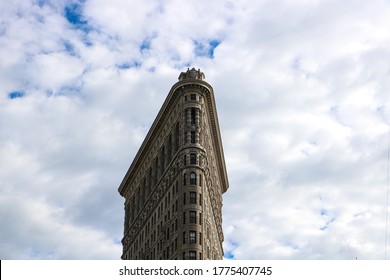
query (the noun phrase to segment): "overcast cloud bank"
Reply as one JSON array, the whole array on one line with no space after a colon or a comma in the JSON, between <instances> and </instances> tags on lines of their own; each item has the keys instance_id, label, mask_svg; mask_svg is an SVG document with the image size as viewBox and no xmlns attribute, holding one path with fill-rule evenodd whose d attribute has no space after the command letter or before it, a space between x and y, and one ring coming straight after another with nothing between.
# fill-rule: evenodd
<instances>
[{"instance_id":1,"label":"overcast cloud bank","mask_svg":"<svg viewBox=\"0 0 390 280\"><path fill-rule=\"evenodd\" d=\"M386 1L192 1L160 1L88 0L84 1L17 0L0 2L0 222L0 259L120 259L123 228L123 200L117 192L117 188L171 87L180 73L190 67L200 68L215 91L230 187L224 198L223 216L225 258L237 259L383 259L385 250L386 193L388 137L390 118L390 18L390 4Z\"/></svg>"}]
</instances>

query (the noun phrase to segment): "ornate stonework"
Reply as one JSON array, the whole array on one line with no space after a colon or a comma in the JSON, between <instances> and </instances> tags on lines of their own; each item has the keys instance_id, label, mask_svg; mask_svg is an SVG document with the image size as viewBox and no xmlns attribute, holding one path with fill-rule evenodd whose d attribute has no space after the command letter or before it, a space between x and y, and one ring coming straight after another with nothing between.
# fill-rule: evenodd
<instances>
[{"instance_id":1,"label":"ornate stonework","mask_svg":"<svg viewBox=\"0 0 390 280\"><path fill-rule=\"evenodd\" d=\"M196 79L203 80L205 77L204 73L199 70L201 69L195 70L197 69L193 68L191 70L188 68L186 72L181 72L181 73L178 78L180 82L181 81L187 79Z\"/></svg>"},{"instance_id":2,"label":"ornate stonework","mask_svg":"<svg viewBox=\"0 0 390 280\"><path fill-rule=\"evenodd\" d=\"M179 80L172 88L134 160L119 187L119 192L125 199L125 217L122 259L223 259L222 207L222 194L229 188L213 91L212 87L202 79L206 78L203 72L193 69L180 73Z\"/></svg>"}]
</instances>

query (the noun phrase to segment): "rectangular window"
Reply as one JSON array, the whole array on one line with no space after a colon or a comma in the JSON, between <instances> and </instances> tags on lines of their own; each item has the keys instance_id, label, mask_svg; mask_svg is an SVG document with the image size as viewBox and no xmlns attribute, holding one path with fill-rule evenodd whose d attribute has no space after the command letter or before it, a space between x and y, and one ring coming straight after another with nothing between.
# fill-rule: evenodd
<instances>
[{"instance_id":1,"label":"rectangular window","mask_svg":"<svg viewBox=\"0 0 390 280\"><path fill-rule=\"evenodd\" d=\"M191 124L195 124L196 122L196 112L194 108L192 108L191 111Z\"/></svg>"},{"instance_id":2,"label":"rectangular window","mask_svg":"<svg viewBox=\"0 0 390 280\"><path fill-rule=\"evenodd\" d=\"M183 224L187 223L186 222L186 212L183 212Z\"/></svg>"},{"instance_id":3,"label":"rectangular window","mask_svg":"<svg viewBox=\"0 0 390 280\"><path fill-rule=\"evenodd\" d=\"M189 259L192 260L196 260L196 251L189 251Z\"/></svg>"},{"instance_id":4,"label":"rectangular window","mask_svg":"<svg viewBox=\"0 0 390 280\"><path fill-rule=\"evenodd\" d=\"M193 144L197 142L195 141L196 139L195 131L191 131L191 143Z\"/></svg>"},{"instance_id":5,"label":"rectangular window","mask_svg":"<svg viewBox=\"0 0 390 280\"><path fill-rule=\"evenodd\" d=\"M190 211L189 214L190 215L189 218L190 219L189 222L195 224L196 224L196 215L197 217L196 213L197 215L196 211Z\"/></svg>"},{"instance_id":6,"label":"rectangular window","mask_svg":"<svg viewBox=\"0 0 390 280\"><path fill-rule=\"evenodd\" d=\"M184 160L183 158L184 164L185 166L187 163L187 155L184 155Z\"/></svg>"},{"instance_id":7,"label":"rectangular window","mask_svg":"<svg viewBox=\"0 0 390 280\"><path fill-rule=\"evenodd\" d=\"M190 154L190 164L196 164L197 162L196 154Z\"/></svg>"},{"instance_id":8,"label":"rectangular window","mask_svg":"<svg viewBox=\"0 0 390 280\"><path fill-rule=\"evenodd\" d=\"M185 233L184 231L182 235L184 236L182 236L182 240L183 244L186 244L186 231Z\"/></svg>"},{"instance_id":9,"label":"rectangular window","mask_svg":"<svg viewBox=\"0 0 390 280\"><path fill-rule=\"evenodd\" d=\"M196 244L196 231L189 231L189 243L192 244Z\"/></svg>"},{"instance_id":10,"label":"rectangular window","mask_svg":"<svg viewBox=\"0 0 390 280\"><path fill-rule=\"evenodd\" d=\"M183 193L183 205L187 204L186 203L186 193Z\"/></svg>"},{"instance_id":11,"label":"rectangular window","mask_svg":"<svg viewBox=\"0 0 390 280\"><path fill-rule=\"evenodd\" d=\"M195 192L190 192L190 204L196 204L197 193Z\"/></svg>"},{"instance_id":12,"label":"rectangular window","mask_svg":"<svg viewBox=\"0 0 390 280\"><path fill-rule=\"evenodd\" d=\"M190 97L191 100L195 100L196 102L196 94L191 94Z\"/></svg>"}]
</instances>

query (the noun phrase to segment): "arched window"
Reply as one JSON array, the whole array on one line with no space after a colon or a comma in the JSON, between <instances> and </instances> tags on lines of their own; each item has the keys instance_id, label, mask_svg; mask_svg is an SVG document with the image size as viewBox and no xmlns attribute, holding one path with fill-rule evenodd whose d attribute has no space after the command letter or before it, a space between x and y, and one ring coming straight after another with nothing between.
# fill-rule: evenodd
<instances>
[{"instance_id":1,"label":"arched window","mask_svg":"<svg viewBox=\"0 0 390 280\"><path fill-rule=\"evenodd\" d=\"M190 175L190 184L192 185L196 185L196 173L195 172L191 172Z\"/></svg>"}]
</instances>

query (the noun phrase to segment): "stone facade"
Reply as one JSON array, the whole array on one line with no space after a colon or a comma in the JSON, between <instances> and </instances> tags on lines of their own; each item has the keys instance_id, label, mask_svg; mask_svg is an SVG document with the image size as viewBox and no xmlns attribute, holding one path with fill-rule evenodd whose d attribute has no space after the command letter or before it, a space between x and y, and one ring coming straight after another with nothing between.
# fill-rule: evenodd
<instances>
[{"instance_id":1,"label":"stone facade","mask_svg":"<svg viewBox=\"0 0 390 280\"><path fill-rule=\"evenodd\" d=\"M154 260L165 259L223 259L222 202L222 195L228 188L228 181L213 90L209 84L204 81L205 75L199 70L193 68L181 73L178 82L173 86L119 188L119 192L125 199L125 216L122 259L150 259Z\"/></svg>"}]
</instances>

